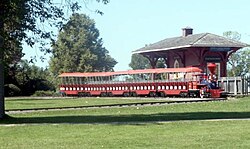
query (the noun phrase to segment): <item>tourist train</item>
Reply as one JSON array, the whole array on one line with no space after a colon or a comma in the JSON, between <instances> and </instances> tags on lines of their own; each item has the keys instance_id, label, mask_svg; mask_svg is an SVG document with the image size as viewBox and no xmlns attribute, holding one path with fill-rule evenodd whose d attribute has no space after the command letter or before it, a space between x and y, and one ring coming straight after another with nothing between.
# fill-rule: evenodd
<instances>
[{"instance_id":1,"label":"tourist train","mask_svg":"<svg viewBox=\"0 0 250 149\"><path fill-rule=\"evenodd\" d=\"M79 72L69 73L63 73L59 75L61 83L60 84L60 91L63 96L73 96L86 97L93 96L110 97L114 96L135 97L139 96L148 97L190 97L213 98L220 98L225 96L226 94L217 84L217 78L215 74L216 65L212 63L208 63L208 68L210 72L209 74L205 74L201 69L197 67L175 68L159 68L153 69L131 70L126 71L106 72L93 72L83 73Z\"/></svg>"}]
</instances>

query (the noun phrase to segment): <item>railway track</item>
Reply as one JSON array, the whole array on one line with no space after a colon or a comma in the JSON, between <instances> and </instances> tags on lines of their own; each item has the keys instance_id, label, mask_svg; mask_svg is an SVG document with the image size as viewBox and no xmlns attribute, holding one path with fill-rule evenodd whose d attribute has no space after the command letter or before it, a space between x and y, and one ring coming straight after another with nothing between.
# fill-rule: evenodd
<instances>
[{"instance_id":1,"label":"railway track","mask_svg":"<svg viewBox=\"0 0 250 149\"><path fill-rule=\"evenodd\" d=\"M57 107L39 108L19 109L15 109L7 110L4 111L8 114L20 113L37 112L50 111L63 110L67 110L86 109L101 108L105 108L124 107L129 107L148 106L153 106L171 104L189 103L202 102L206 102L219 101L223 101L227 100L226 98L212 99L214 98L202 99L195 99L191 98L193 99L177 100L160 101L150 102L144 102L132 103L114 104L93 105L83 106L75 106L61 107Z\"/></svg>"}]
</instances>

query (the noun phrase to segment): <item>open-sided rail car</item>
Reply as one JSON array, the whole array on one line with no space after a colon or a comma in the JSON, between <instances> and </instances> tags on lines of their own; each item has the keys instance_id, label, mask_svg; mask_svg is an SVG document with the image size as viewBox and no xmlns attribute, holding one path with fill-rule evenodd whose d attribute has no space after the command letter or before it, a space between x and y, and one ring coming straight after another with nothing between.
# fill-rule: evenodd
<instances>
[{"instance_id":1,"label":"open-sided rail car","mask_svg":"<svg viewBox=\"0 0 250 149\"><path fill-rule=\"evenodd\" d=\"M82 73L78 72L72 73L63 73L59 76L61 79L60 91L62 95L73 96L126 96L124 97L133 96L148 96L152 97L159 96L163 97L170 96L195 97L207 97L218 98L222 96L223 90L216 86L216 81L214 77L214 70L216 66L210 63L209 67L211 74L209 75L202 74L202 70L197 67L177 68L164 68L152 69L134 70L111 72L100 72Z\"/></svg>"}]
</instances>

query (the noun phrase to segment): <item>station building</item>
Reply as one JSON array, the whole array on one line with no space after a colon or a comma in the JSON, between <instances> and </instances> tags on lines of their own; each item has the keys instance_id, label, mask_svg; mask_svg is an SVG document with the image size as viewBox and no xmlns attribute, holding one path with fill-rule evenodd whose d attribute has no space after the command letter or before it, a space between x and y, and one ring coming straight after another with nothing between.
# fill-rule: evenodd
<instances>
[{"instance_id":1,"label":"station building","mask_svg":"<svg viewBox=\"0 0 250 149\"><path fill-rule=\"evenodd\" d=\"M237 41L226 38L215 34L207 33L193 34L193 29L188 27L182 29L182 36L170 38L168 38L152 44L146 45L143 47L132 52L133 54L138 53L149 59L152 68L155 68L157 62L160 58L164 59L165 63L168 68L172 68L185 67L193 66L201 68L203 71L208 73L207 64L210 63L216 63L217 67L216 73L218 77L227 77L227 62L231 54L244 47L248 46L247 44Z\"/></svg>"}]
</instances>

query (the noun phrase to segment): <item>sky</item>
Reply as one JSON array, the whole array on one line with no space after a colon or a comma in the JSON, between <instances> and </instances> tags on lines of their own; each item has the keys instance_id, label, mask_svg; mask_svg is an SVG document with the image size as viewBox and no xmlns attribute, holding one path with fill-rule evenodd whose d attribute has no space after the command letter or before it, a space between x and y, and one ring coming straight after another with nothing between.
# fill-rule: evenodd
<instances>
[{"instance_id":1,"label":"sky","mask_svg":"<svg viewBox=\"0 0 250 149\"><path fill-rule=\"evenodd\" d=\"M250 15L249 11L250 1L246 0L185 0L112 0L106 5L98 3L94 0L88 0L87 7L84 5L79 13L86 13L90 18L95 20L96 26L100 33L100 38L102 38L104 43L103 45L109 52L112 57L116 59L118 63L115 67L115 71L122 70L130 70L129 65L133 51L143 47L147 44L151 44L164 39L173 37L182 36L182 28L189 27L193 28L193 34L204 33L211 33L223 36L223 32L230 31L235 31L241 34L241 41L250 44ZM38 48L31 49L25 45L23 45L25 54L24 59L30 59L31 56L41 57L44 53L40 53ZM45 55L46 60L42 62L38 60L35 64L41 67L48 67L48 62L51 55ZM105 13L103 15L99 15L93 11L98 9Z\"/></svg>"}]
</instances>

